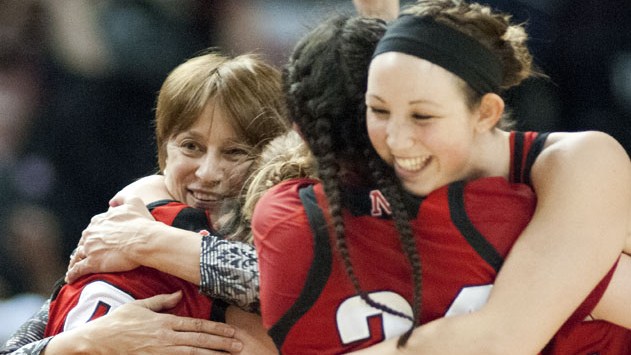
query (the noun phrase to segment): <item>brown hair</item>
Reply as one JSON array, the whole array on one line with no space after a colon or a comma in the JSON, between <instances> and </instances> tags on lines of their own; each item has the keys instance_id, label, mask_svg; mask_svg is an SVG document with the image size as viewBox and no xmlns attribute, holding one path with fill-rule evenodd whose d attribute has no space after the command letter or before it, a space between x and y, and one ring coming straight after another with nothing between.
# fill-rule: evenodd
<instances>
[{"instance_id":1,"label":"brown hair","mask_svg":"<svg viewBox=\"0 0 631 355\"><path fill-rule=\"evenodd\" d=\"M214 52L210 52L190 59L176 67L168 76L162 85L157 101L155 120L155 130L158 153L158 163L161 172L165 167L167 142L173 136L192 126L196 121L210 98L220 105L231 118L230 123L237 134L248 145L253 148L253 154L258 154L264 145L275 137L287 131L289 126L286 116L286 109L281 86L280 72L264 62L256 55L248 54L232 58Z\"/></svg>"},{"instance_id":2,"label":"brown hair","mask_svg":"<svg viewBox=\"0 0 631 355\"><path fill-rule=\"evenodd\" d=\"M503 12L494 11L488 6L477 3L470 3L460 0L418 0L417 2L406 7L401 13L422 17L431 17L437 22L451 27L473 38L493 53L501 61L502 71L501 90L506 90L519 84L524 80L530 77L546 77L533 64L533 58L527 46L528 36L523 24L517 24L511 23L511 15ZM478 105L482 96L462 81L468 107L473 108ZM507 127L512 124L505 115L499 125L501 127Z\"/></svg>"},{"instance_id":3,"label":"brown hair","mask_svg":"<svg viewBox=\"0 0 631 355\"><path fill-rule=\"evenodd\" d=\"M254 164L253 172L245 182L246 192L242 196L240 216L235 215L228 223L236 224L230 238L238 239L249 243L253 240L250 225L253 212L256 204L265 192L282 181L294 178L317 178L317 171L315 161L307 146L297 132L292 130L272 140L267 144Z\"/></svg>"}]
</instances>

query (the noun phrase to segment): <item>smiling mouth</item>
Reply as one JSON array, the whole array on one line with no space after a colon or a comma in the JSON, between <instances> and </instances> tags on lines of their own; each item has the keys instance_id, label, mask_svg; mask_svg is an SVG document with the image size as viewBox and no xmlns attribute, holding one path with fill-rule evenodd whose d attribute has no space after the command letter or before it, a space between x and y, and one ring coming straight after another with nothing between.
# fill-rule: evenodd
<instances>
[{"instance_id":1,"label":"smiling mouth","mask_svg":"<svg viewBox=\"0 0 631 355\"><path fill-rule=\"evenodd\" d=\"M197 191L190 191L190 193L193 197L193 198L202 203L214 203L222 200L223 198L221 195L209 193L205 193Z\"/></svg>"},{"instance_id":2,"label":"smiling mouth","mask_svg":"<svg viewBox=\"0 0 631 355\"><path fill-rule=\"evenodd\" d=\"M399 158L395 157L395 164L403 170L410 172L415 172L419 171L425 167L431 159L431 156L421 156L423 157L403 158Z\"/></svg>"}]
</instances>

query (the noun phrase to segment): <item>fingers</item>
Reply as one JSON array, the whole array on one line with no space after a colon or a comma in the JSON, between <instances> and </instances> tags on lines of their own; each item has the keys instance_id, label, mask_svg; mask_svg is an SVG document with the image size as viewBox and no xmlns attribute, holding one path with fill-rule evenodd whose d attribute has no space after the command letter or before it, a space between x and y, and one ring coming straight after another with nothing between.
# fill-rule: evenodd
<instances>
[{"instance_id":1,"label":"fingers","mask_svg":"<svg viewBox=\"0 0 631 355\"><path fill-rule=\"evenodd\" d=\"M83 245L80 245L75 248L73 252L71 253L70 258L68 269L69 270L78 262L86 258L85 251Z\"/></svg>"},{"instance_id":2,"label":"fingers","mask_svg":"<svg viewBox=\"0 0 631 355\"><path fill-rule=\"evenodd\" d=\"M134 301L133 303L156 312L170 309L176 306L182 297L182 291L178 291L171 294L162 294L151 297L145 299L139 300Z\"/></svg>"},{"instance_id":3,"label":"fingers","mask_svg":"<svg viewBox=\"0 0 631 355\"><path fill-rule=\"evenodd\" d=\"M109 202L110 207L116 207L124 204L128 204L137 207L145 208L145 204L141 198L136 196L130 195L126 195L121 193L117 193Z\"/></svg>"},{"instance_id":4,"label":"fingers","mask_svg":"<svg viewBox=\"0 0 631 355\"><path fill-rule=\"evenodd\" d=\"M122 205L124 202L124 197L119 193L118 193L111 199L110 199L108 203L110 207L116 207Z\"/></svg>"},{"instance_id":5,"label":"fingers","mask_svg":"<svg viewBox=\"0 0 631 355\"><path fill-rule=\"evenodd\" d=\"M184 346L188 349L187 355L192 353L207 354L239 353L243 348L243 343L235 338L202 333L188 332L179 331L171 333L173 337L170 342ZM200 320L203 322L212 322L210 321Z\"/></svg>"},{"instance_id":6,"label":"fingers","mask_svg":"<svg viewBox=\"0 0 631 355\"><path fill-rule=\"evenodd\" d=\"M77 261L71 264L68 269L65 276L65 281L70 284L75 282L83 275L92 273L93 272L89 269L87 261L84 258L83 260Z\"/></svg>"},{"instance_id":7,"label":"fingers","mask_svg":"<svg viewBox=\"0 0 631 355\"><path fill-rule=\"evenodd\" d=\"M127 194L123 190L115 195L112 199L110 199L108 203L110 207L116 207L120 206L124 204L134 204L138 205L138 203L142 206L144 207L145 205L141 198L133 195Z\"/></svg>"},{"instance_id":8,"label":"fingers","mask_svg":"<svg viewBox=\"0 0 631 355\"><path fill-rule=\"evenodd\" d=\"M169 333L168 343L181 346L203 349L212 349L216 351L237 352L243 348L243 343L233 337L236 331L234 327L224 323L195 318L181 317L168 314L162 314L161 316L170 325L167 327L175 331ZM170 294L163 294L132 302L131 304L149 309L155 312L165 311L176 306L182 297L181 291Z\"/></svg>"},{"instance_id":9,"label":"fingers","mask_svg":"<svg viewBox=\"0 0 631 355\"><path fill-rule=\"evenodd\" d=\"M235 333L235 329L231 326L225 323L210 321L201 319L191 318L187 318L179 317L174 325L174 329L179 331L209 334L215 335L223 337L232 337Z\"/></svg>"},{"instance_id":10,"label":"fingers","mask_svg":"<svg viewBox=\"0 0 631 355\"><path fill-rule=\"evenodd\" d=\"M175 344L184 345L196 348L210 349L229 352L238 352L242 350L243 344L240 340L233 338L236 329L224 323L215 322L207 320L191 318L173 317L176 323L172 328L177 332L171 333L174 337L171 341Z\"/></svg>"}]
</instances>

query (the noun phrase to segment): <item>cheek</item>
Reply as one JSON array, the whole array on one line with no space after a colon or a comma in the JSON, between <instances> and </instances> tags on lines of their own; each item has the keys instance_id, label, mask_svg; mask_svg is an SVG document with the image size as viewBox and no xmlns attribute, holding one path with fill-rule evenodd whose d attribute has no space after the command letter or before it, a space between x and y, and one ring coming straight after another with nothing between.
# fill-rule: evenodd
<instances>
[{"instance_id":1,"label":"cheek","mask_svg":"<svg viewBox=\"0 0 631 355\"><path fill-rule=\"evenodd\" d=\"M371 143L376 152L380 155L381 158L388 162L390 161L389 156L389 149L386 143L387 136L386 131L386 122L368 118L366 123L368 136Z\"/></svg>"},{"instance_id":2,"label":"cheek","mask_svg":"<svg viewBox=\"0 0 631 355\"><path fill-rule=\"evenodd\" d=\"M425 142L432 153L438 156L443 165L443 168L456 171L464 171L469 160L470 160L471 148L470 144L468 144L467 137L460 136L460 139L438 138L427 139Z\"/></svg>"},{"instance_id":3,"label":"cheek","mask_svg":"<svg viewBox=\"0 0 631 355\"><path fill-rule=\"evenodd\" d=\"M167 158L163 174L165 178L165 183L167 187L171 193L176 193L181 189L185 188L185 184L189 175L194 175L195 170L193 165L181 158L177 159L169 159Z\"/></svg>"},{"instance_id":4,"label":"cheek","mask_svg":"<svg viewBox=\"0 0 631 355\"><path fill-rule=\"evenodd\" d=\"M234 163L230 166L226 170L228 174L229 189L232 191L238 192L243 186L247 177L248 170L252 163L251 161L247 161L240 163Z\"/></svg>"}]
</instances>

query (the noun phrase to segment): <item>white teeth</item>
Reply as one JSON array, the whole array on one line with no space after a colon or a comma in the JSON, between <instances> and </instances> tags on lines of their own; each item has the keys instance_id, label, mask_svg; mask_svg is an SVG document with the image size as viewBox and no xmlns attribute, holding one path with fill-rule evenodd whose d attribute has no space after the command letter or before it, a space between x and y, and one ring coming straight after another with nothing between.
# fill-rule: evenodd
<instances>
[{"instance_id":1,"label":"white teeth","mask_svg":"<svg viewBox=\"0 0 631 355\"><path fill-rule=\"evenodd\" d=\"M421 169L424 165L430 158L430 156L422 156L424 157L404 158L395 158L396 164L405 170L412 171L417 171Z\"/></svg>"},{"instance_id":2,"label":"white teeth","mask_svg":"<svg viewBox=\"0 0 631 355\"><path fill-rule=\"evenodd\" d=\"M215 196L211 195L209 195L197 192L193 192L193 196L197 199L201 201L204 201L213 200Z\"/></svg>"}]
</instances>

